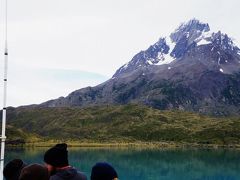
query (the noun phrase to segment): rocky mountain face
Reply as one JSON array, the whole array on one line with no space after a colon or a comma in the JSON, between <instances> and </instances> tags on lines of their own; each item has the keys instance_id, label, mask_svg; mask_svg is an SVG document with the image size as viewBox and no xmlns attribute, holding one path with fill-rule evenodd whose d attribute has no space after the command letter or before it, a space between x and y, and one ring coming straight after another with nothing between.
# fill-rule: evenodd
<instances>
[{"instance_id":1,"label":"rocky mountain face","mask_svg":"<svg viewBox=\"0 0 240 180\"><path fill-rule=\"evenodd\" d=\"M71 93L66 97L61 97L57 99L48 101L39 105L45 107L86 106L109 104L116 104L139 103L160 109L178 109L197 112L214 115L232 115L240 114L240 50L228 35L221 32L211 32L209 25L194 19L182 24L168 37L159 38L159 41L152 45L146 50L140 52L133 57L132 60L118 69L111 79L95 87L89 87L78 90Z\"/></svg>"}]
</instances>

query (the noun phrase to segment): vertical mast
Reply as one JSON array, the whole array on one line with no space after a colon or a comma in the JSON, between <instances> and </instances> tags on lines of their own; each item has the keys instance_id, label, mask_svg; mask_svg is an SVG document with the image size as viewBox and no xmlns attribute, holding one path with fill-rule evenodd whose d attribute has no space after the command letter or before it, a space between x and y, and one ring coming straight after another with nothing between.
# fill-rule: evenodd
<instances>
[{"instance_id":1,"label":"vertical mast","mask_svg":"<svg viewBox=\"0 0 240 180\"><path fill-rule=\"evenodd\" d=\"M1 148L0 171L1 169L0 176L0 180L3 180L3 171L4 163L5 147L6 133L5 135L6 125L6 112L7 88L7 78L8 60L8 45L7 38L8 34L7 33L8 28L7 19L8 21L7 12L7 0L5 0L5 43L4 60L4 77L3 81L4 85L3 94L3 102L2 119L2 125L1 142Z\"/></svg>"}]
</instances>

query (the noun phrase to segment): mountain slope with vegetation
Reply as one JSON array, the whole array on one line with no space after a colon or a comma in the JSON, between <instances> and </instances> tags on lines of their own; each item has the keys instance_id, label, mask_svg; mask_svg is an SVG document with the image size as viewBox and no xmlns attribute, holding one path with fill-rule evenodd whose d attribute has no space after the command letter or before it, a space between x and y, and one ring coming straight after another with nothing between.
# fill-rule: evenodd
<instances>
[{"instance_id":1,"label":"mountain slope with vegetation","mask_svg":"<svg viewBox=\"0 0 240 180\"><path fill-rule=\"evenodd\" d=\"M217 118L181 111L163 111L139 105L129 104L130 105L112 106L100 106L84 108L71 107L65 108L8 108L8 120L7 135L11 140L16 139L22 139L27 142L57 140L64 141L89 142L103 143L148 142L173 142L182 143L180 142L207 144L218 144L222 145L235 144L240 144L240 118L235 117L229 118ZM18 133L21 132L21 137L16 132L16 128Z\"/></svg>"}]
</instances>

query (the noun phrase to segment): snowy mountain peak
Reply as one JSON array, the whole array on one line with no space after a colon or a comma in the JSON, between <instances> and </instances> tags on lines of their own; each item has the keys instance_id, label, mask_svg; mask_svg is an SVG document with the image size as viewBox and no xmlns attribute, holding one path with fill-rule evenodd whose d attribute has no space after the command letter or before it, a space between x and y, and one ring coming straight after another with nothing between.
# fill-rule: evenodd
<instances>
[{"instance_id":1,"label":"snowy mountain peak","mask_svg":"<svg viewBox=\"0 0 240 180\"><path fill-rule=\"evenodd\" d=\"M170 36L173 42L177 43L178 42L183 38L186 38L193 41L195 39L196 39L202 35L202 33L211 31L209 25L205 23L201 23L199 20L193 19L186 23L182 23Z\"/></svg>"},{"instance_id":2,"label":"snowy mountain peak","mask_svg":"<svg viewBox=\"0 0 240 180\"><path fill-rule=\"evenodd\" d=\"M117 70L113 77L116 77L121 74L126 73L132 72L137 69L155 65L160 65L169 64L173 62L178 61L184 58L187 54L193 50L195 51L195 56L199 50L206 46L206 47L203 51L205 52L199 52L201 54L205 54L212 53L208 57L208 59L214 58L217 60L211 60L211 62L216 62L217 65L224 64L230 64L231 60L227 61L229 57L239 57L240 53L240 49L234 44L232 39L226 34L223 34L220 30L216 33L210 31L210 27L207 23L203 23L196 19L192 19L186 23L182 23L169 37L160 38L156 43L152 45L146 50L140 52L133 57L131 61L127 63ZM209 62L205 62L205 64L209 64ZM238 63L240 65L240 59Z\"/></svg>"}]
</instances>

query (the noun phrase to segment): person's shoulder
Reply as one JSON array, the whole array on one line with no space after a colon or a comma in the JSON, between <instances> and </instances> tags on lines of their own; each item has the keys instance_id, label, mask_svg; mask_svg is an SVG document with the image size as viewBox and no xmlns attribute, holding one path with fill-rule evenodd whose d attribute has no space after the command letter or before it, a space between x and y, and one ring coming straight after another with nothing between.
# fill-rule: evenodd
<instances>
[{"instance_id":1,"label":"person's shoulder","mask_svg":"<svg viewBox=\"0 0 240 180\"><path fill-rule=\"evenodd\" d=\"M79 171L77 172L79 180L87 180L87 176L82 172Z\"/></svg>"},{"instance_id":2,"label":"person's shoulder","mask_svg":"<svg viewBox=\"0 0 240 180\"><path fill-rule=\"evenodd\" d=\"M62 180L62 178L60 178L60 177L56 175L52 175L49 180Z\"/></svg>"},{"instance_id":3,"label":"person's shoulder","mask_svg":"<svg viewBox=\"0 0 240 180\"><path fill-rule=\"evenodd\" d=\"M50 180L62 180L66 179L73 180L87 180L87 176L83 173L72 167L67 171L71 170L70 171L71 173L70 177L68 172L67 176L63 176L62 172L63 173L65 172L66 174L66 171L58 171L54 176L53 174L50 178Z\"/></svg>"}]
</instances>

